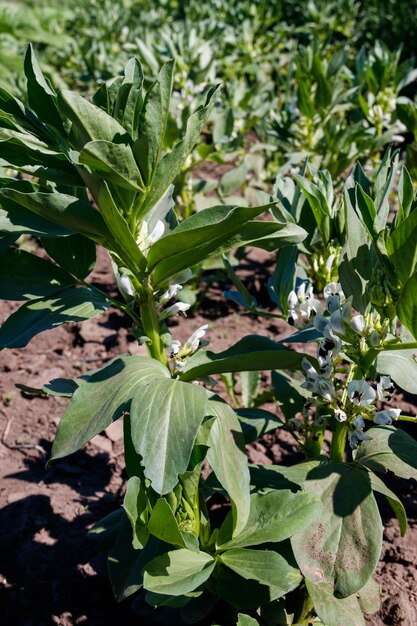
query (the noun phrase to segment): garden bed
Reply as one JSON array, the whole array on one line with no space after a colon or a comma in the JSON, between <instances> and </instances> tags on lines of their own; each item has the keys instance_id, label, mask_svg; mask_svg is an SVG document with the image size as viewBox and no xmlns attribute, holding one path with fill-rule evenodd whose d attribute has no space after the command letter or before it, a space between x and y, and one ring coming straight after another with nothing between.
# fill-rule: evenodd
<instances>
[{"instance_id":1,"label":"garden bed","mask_svg":"<svg viewBox=\"0 0 417 626\"><path fill-rule=\"evenodd\" d=\"M105 558L87 536L88 529L98 520L121 504L125 484L122 431L117 422L76 454L45 469L59 417L67 403L65 399L32 397L15 389L16 382L37 388L52 378L77 376L86 371L100 367L118 353L145 354L127 330L129 323L122 315L112 312L89 322L64 326L37 337L25 349L3 351L0 355L0 432L2 436L0 447L0 607L3 625L12 626L73 626L86 623L90 626L137 625L139 621L132 612L130 599L118 605L113 598L106 570ZM380 613L368 618L368 625L413 626L417 623L415 572L417 564L417 491L415 482L395 479L395 490L401 497L409 517L409 530L404 538L400 538L398 524L381 500L385 527L383 550L376 577L382 588L383 605ZM200 324L209 323L210 347L218 352L252 331L274 337L287 330L282 322L262 320L240 315L224 301L221 290L214 283L197 310L186 318L175 318L174 337L183 340ZM285 435L268 435L248 448L251 462L292 464L296 450ZM102 289L112 294L113 276L105 254L101 251L92 279ZM265 278L256 271L258 257L252 253L252 262L246 273L252 277L253 287L261 291ZM15 304L2 301L0 308L0 322L6 318ZM403 399L403 408L415 413L417 409Z\"/></svg>"}]
</instances>

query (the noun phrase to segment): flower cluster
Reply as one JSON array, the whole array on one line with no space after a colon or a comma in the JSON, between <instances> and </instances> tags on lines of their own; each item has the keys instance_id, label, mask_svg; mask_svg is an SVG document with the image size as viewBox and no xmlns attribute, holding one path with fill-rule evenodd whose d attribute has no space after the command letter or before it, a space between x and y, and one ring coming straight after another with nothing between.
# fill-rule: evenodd
<instances>
[{"instance_id":1,"label":"flower cluster","mask_svg":"<svg viewBox=\"0 0 417 626\"><path fill-rule=\"evenodd\" d=\"M390 400L393 386L389 376L382 376L375 388L364 379L352 380L346 385L345 379L340 377L338 368L343 356L350 360L349 356L378 345L385 340L388 330L388 321L381 319L378 313L372 312L365 316L353 313L351 298L346 300L340 285L334 282L327 285L324 290L326 309L314 316L313 325L323 335L318 345L317 358L318 366L314 366L306 357L302 363L305 379L301 386L309 391L313 397L305 406L306 415L311 406L324 408L340 422L346 422L350 444L353 449L362 441L371 438L364 432L365 420L370 420L379 425L386 425L397 419L401 411L393 408L378 410L377 402Z\"/></svg>"},{"instance_id":2,"label":"flower cluster","mask_svg":"<svg viewBox=\"0 0 417 626\"><path fill-rule=\"evenodd\" d=\"M321 303L314 295L312 285L303 281L296 291L292 290L288 297L288 323L298 328L300 328L304 326L306 322L311 322L317 314L323 313L323 307Z\"/></svg>"},{"instance_id":3,"label":"flower cluster","mask_svg":"<svg viewBox=\"0 0 417 626\"><path fill-rule=\"evenodd\" d=\"M192 355L201 347L209 343L203 339L208 331L208 325L206 324L198 328L186 341L183 345L177 340L172 341L169 349L171 357L174 358L174 369L178 372L183 371L188 357Z\"/></svg>"},{"instance_id":4,"label":"flower cluster","mask_svg":"<svg viewBox=\"0 0 417 626\"><path fill-rule=\"evenodd\" d=\"M138 247L146 257L151 246L165 235L166 231L170 229L169 218L174 206L173 194L174 186L170 185L164 194L142 221L140 227L136 240ZM180 315L185 315L186 311L190 308L190 304L180 301L165 307L177 294L182 287L182 284L174 283L163 293L155 292L155 296L160 309L159 318L161 321L171 316ZM131 279L128 274L121 271L115 265L114 267L117 285L125 300L130 301L135 295L135 290ZM185 271L179 279L185 282L189 275Z\"/></svg>"}]
</instances>

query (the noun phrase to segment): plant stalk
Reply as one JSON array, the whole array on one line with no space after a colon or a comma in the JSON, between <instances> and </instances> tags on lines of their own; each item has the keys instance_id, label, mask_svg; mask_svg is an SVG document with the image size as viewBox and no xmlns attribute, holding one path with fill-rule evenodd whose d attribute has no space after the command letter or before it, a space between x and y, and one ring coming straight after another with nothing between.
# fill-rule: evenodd
<instances>
[{"instance_id":1,"label":"plant stalk","mask_svg":"<svg viewBox=\"0 0 417 626\"><path fill-rule=\"evenodd\" d=\"M332 436L330 452L330 460L337 462L342 462L343 460L346 445L346 441L348 430L345 424L341 422L337 422L334 430Z\"/></svg>"},{"instance_id":2,"label":"plant stalk","mask_svg":"<svg viewBox=\"0 0 417 626\"><path fill-rule=\"evenodd\" d=\"M150 341L146 345L150 356L168 367L168 360L164 346L160 336L160 324L157 313L153 296L152 291L148 289L144 298L140 302L140 315L144 333Z\"/></svg>"}]
</instances>

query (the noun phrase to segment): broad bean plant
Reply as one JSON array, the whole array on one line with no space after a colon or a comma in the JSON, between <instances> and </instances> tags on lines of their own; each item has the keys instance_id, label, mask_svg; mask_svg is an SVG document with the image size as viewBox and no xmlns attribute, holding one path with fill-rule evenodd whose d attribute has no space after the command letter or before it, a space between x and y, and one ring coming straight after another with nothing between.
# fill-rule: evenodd
<instances>
[{"instance_id":1,"label":"broad bean plant","mask_svg":"<svg viewBox=\"0 0 417 626\"><path fill-rule=\"evenodd\" d=\"M147 349L148 356L119 355L103 367L71 380L55 379L30 393L68 397L68 405L59 423L49 464L72 454L116 420L123 420L127 483L123 504L90 531L108 553L108 570L117 601L134 595L134 610L146 616L146 606L157 607L156 618L166 624L282 625L320 623L330 626L364 624L363 613L378 610L378 587L372 578L381 552L382 524L374 493L386 495L405 533L407 523L403 505L378 475L391 471L402 478L417 477L417 443L395 424L405 417L390 402L394 383L416 394L416 288L417 204L405 169L400 182L399 209L392 222L388 193L371 185L358 165L347 184L338 221L331 198L321 192L328 205L307 201L325 249L335 231L338 263L332 268L321 299L314 297L312 281L297 270L297 261L309 253L312 232L294 210L305 190L304 175L298 177L302 192L284 181L264 206L214 205L178 222L173 185L206 124L219 89L210 87L194 112L189 115L177 143L168 149L166 140L174 71L173 62L164 63L156 80L145 91L141 64L133 57L121 75L103 84L90 101L71 90L56 91L42 73L30 45L26 51L27 105L0 88L1 164L5 172L0 181L0 298L23 302L0 327L0 349L23 347L37 334L68 322L83 322L116 306L131 319L132 332ZM176 298L194 268L211 257L245 245L273 252L281 249L271 291L279 299L282 313L297 327L291 336L276 340L254 333L219 353L207 350L207 326L199 327L183 344L171 333L170 318L185 312L189 306ZM249 464L244 446L278 427L291 433L306 459L291 467ZM112 299L89 281L99 244L111 257L120 296ZM218 376L226 381L241 373L244 407L215 393ZM260 407L263 398L255 393L260 372L271 372L272 393L283 416ZM39 254L28 253L15 244L24 233L40 240ZM254 299L227 265L243 302L254 308ZM221 517L213 514L213 502L224 502ZM324 185L329 176L310 170ZM305 343L305 351L291 349Z\"/></svg>"}]
</instances>

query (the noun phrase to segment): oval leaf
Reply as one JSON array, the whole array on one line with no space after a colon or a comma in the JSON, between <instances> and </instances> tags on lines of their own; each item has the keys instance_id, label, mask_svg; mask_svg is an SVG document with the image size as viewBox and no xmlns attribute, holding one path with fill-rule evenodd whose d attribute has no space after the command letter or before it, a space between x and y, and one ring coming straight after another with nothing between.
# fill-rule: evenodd
<instances>
[{"instance_id":1,"label":"oval leaf","mask_svg":"<svg viewBox=\"0 0 417 626\"><path fill-rule=\"evenodd\" d=\"M209 447L207 458L209 463L221 484L227 492L231 501L234 520L234 533L239 534L245 526L248 520L250 509L250 492L249 485L250 479L244 439L238 417L232 408L219 398L208 401L208 413L217 417L211 429L208 442Z\"/></svg>"},{"instance_id":2,"label":"oval leaf","mask_svg":"<svg viewBox=\"0 0 417 626\"><path fill-rule=\"evenodd\" d=\"M169 378L169 372L166 368L166 377L158 376L139 386L134 395L131 407L131 431L133 444L137 452L143 459L145 476L152 481L152 488L161 495L170 492L178 482L178 475L184 473L187 469L197 432L207 412L207 395L203 387L185 383Z\"/></svg>"},{"instance_id":3,"label":"oval leaf","mask_svg":"<svg viewBox=\"0 0 417 626\"><path fill-rule=\"evenodd\" d=\"M114 360L103 368L97 370L86 379L75 392L69 405L61 418L52 450L52 460L69 455L81 448L93 437L106 428L124 412L129 410L131 399L140 382L164 373L165 368L156 360L146 357L122 357Z\"/></svg>"},{"instance_id":4,"label":"oval leaf","mask_svg":"<svg viewBox=\"0 0 417 626\"><path fill-rule=\"evenodd\" d=\"M70 288L57 294L53 297L33 300L23 305L4 322L0 329L0 348L24 347L35 335L68 322L80 322L100 315L110 307L111 303L104 295L86 288Z\"/></svg>"},{"instance_id":5,"label":"oval leaf","mask_svg":"<svg viewBox=\"0 0 417 626\"><path fill-rule=\"evenodd\" d=\"M195 355L188 359L180 378L184 382L204 377L208 375L239 371L257 371L277 369L300 369L302 361L305 355L285 348L281 344L263 336L253 335L248 335L227 350L218 354L208 351L200 350Z\"/></svg>"},{"instance_id":6,"label":"oval leaf","mask_svg":"<svg viewBox=\"0 0 417 626\"><path fill-rule=\"evenodd\" d=\"M144 574L144 588L155 593L178 596L191 592L204 583L210 576L215 566L215 561L212 556L203 552L196 552L185 549L179 549L165 554L156 558L145 567Z\"/></svg>"},{"instance_id":7,"label":"oval leaf","mask_svg":"<svg viewBox=\"0 0 417 626\"><path fill-rule=\"evenodd\" d=\"M2 256L0 267L0 299L11 300L25 300L48 296L75 284L76 280L69 274L57 266L33 254L15 248L7 250Z\"/></svg>"},{"instance_id":8,"label":"oval leaf","mask_svg":"<svg viewBox=\"0 0 417 626\"><path fill-rule=\"evenodd\" d=\"M332 464L312 469L304 486L307 491L321 496L321 510L320 517L312 523L304 531L293 536L291 542L297 562L306 579L315 584L327 583L332 586L335 596L345 598L353 594L363 587L374 571L381 553L382 539L382 525L378 509L372 490L368 473L360 469L343 464Z\"/></svg>"}]
</instances>

